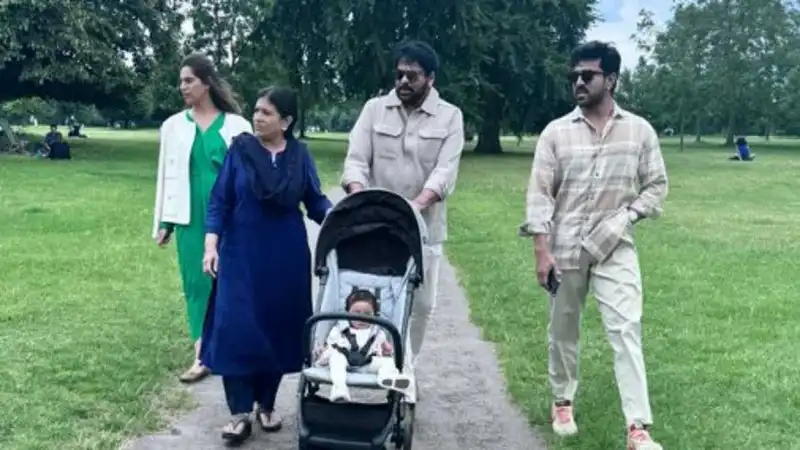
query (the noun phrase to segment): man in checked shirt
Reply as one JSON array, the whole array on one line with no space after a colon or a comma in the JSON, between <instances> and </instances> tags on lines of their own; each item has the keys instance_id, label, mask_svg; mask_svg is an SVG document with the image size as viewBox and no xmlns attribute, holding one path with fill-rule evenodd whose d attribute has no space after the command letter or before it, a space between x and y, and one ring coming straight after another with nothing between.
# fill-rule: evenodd
<instances>
[{"instance_id":1,"label":"man in checked shirt","mask_svg":"<svg viewBox=\"0 0 800 450\"><path fill-rule=\"evenodd\" d=\"M614 356L614 368L627 428L627 446L629 450L662 450L661 446L650 437L649 428L653 422L650 405L642 346L641 323L643 304L641 274L632 232L635 223L645 217L658 218L667 192L667 177L657 134L646 120L619 107L613 99L621 63L620 53L608 44L595 41L577 47L572 53L569 79L578 105L572 112L547 124L537 142L527 197L526 221L522 228L523 235L534 236L538 282L547 288L550 271L561 283L550 296L548 333L549 349L549 378L554 398L552 409L553 430L557 435L568 436L578 433L572 410L578 383L578 352L580 317L591 284Z\"/></svg>"}]
</instances>

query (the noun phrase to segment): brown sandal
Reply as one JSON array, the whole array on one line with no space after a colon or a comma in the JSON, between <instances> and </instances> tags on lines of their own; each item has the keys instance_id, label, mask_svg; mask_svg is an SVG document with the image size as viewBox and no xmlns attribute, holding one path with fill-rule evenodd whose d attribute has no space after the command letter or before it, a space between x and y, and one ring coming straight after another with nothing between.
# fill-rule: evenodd
<instances>
[{"instance_id":1,"label":"brown sandal","mask_svg":"<svg viewBox=\"0 0 800 450\"><path fill-rule=\"evenodd\" d=\"M273 433L282 430L282 421L279 415L273 411L274 412L268 412L263 409L259 408L255 411L255 416L256 420L263 431L269 433Z\"/></svg>"},{"instance_id":2,"label":"brown sandal","mask_svg":"<svg viewBox=\"0 0 800 450\"><path fill-rule=\"evenodd\" d=\"M245 442L252 434L252 424L249 418L232 419L230 423L223 428L222 435L222 439L230 446L238 446Z\"/></svg>"}]
</instances>

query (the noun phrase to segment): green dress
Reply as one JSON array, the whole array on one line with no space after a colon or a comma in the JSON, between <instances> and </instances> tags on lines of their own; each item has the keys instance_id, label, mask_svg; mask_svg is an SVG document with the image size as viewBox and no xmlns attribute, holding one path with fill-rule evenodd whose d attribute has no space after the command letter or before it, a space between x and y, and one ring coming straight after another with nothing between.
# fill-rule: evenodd
<instances>
[{"instance_id":1,"label":"green dress","mask_svg":"<svg viewBox=\"0 0 800 450\"><path fill-rule=\"evenodd\" d=\"M195 341L201 337L212 284L211 278L203 272L202 261L204 253L205 221L208 199L227 150L226 144L220 133L225 117L221 112L204 133L197 125L196 132L191 151L189 172L190 182L190 222L186 225L174 225L175 230L178 261L187 308L188 324L191 340ZM195 122L187 111L187 120Z\"/></svg>"}]
</instances>

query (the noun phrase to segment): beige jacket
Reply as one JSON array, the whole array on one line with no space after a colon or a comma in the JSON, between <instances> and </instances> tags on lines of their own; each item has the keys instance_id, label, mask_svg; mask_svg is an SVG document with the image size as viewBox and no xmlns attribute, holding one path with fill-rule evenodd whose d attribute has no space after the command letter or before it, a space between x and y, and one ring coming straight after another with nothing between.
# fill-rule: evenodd
<instances>
[{"instance_id":1,"label":"beige jacket","mask_svg":"<svg viewBox=\"0 0 800 450\"><path fill-rule=\"evenodd\" d=\"M443 100L434 88L418 110L407 113L393 89L388 95L372 98L366 103L350 135L341 183L343 187L356 181L367 187L377 187L391 190L412 201L426 188L437 194L442 201L431 206L422 213L429 231L429 245L437 244L447 240L446 198L454 192L464 143L464 131L463 116L459 108Z\"/></svg>"}]
</instances>

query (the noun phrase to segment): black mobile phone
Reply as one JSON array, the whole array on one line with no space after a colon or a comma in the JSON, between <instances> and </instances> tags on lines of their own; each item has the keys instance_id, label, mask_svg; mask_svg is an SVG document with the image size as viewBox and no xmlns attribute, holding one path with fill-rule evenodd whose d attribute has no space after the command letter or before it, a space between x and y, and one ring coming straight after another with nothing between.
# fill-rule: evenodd
<instances>
[{"instance_id":1,"label":"black mobile phone","mask_svg":"<svg viewBox=\"0 0 800 450\"><path fill-rule=\"evenodd\" d=\"M558 290L560 286L560 281L557 274L555 267L553 267L548 274L547 283L547 289L550 294L554 296L556 295Z\"/></svg>"}]
</instances>

